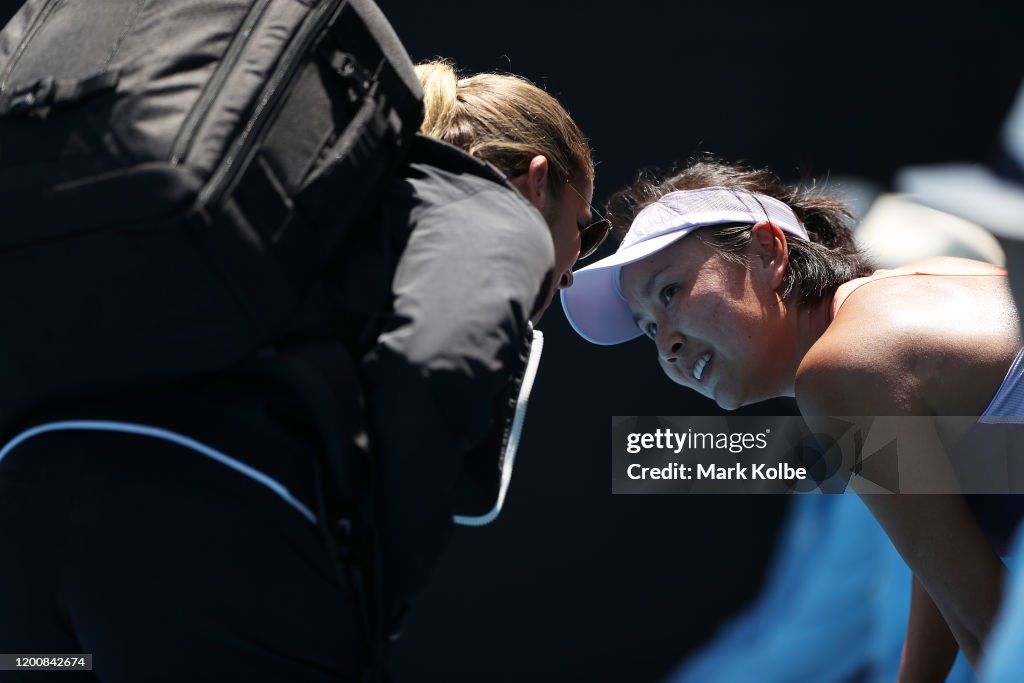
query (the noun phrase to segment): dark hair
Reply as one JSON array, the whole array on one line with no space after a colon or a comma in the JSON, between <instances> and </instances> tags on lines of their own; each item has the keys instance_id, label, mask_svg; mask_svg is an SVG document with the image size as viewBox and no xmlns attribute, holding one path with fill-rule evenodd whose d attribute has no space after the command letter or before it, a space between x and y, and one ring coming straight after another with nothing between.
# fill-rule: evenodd
<instances>
[{"instance_id":1,"label":"dark hair","mask_svg":"<svg viewBox=\"0 0 1024 683\"><path fill-rule=\"evenodd\" d=\"M607 214L612 224L612 235L621 241L637 213L669 192L719 186L759 193L778 199L789 206L807 229L810 241L786 234L789 256L788 269L779 292L783 299L795 294L799 303L814 304L833 296L838 286L849 280L870 274L873 268L866 256L857 249L849 228L853 213L839 198L815 193L812 189L786 185L768 169L755 169L705 156L689 163L683 170L661 179L651 172L642 171L633 185L614 194L608 203ZM728 224L701 229L693 233L734 262L747 263L742 255L751 239L751 225Z\"/></svg>"}]
</instances>

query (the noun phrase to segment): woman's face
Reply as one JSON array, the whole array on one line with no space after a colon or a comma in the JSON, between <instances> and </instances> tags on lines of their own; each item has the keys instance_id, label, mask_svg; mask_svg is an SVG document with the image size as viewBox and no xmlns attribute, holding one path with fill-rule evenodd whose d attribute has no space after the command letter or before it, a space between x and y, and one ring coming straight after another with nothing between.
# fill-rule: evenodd
<instances>
[{"instance_id":1,"label":"woman's face","mask_svg":"<svg viewBox=\"0 0 1024 683\"><path fill-rule=\"evenodd\" d=\"M572 185L558 186L559 192L553 192L550 183L550 171L548 161L543 155L536 155L531 161L527 171L509 179L540 212L548 225L553 243L555 255L555 268L553 282L548 293L542 312L549 306L557 291L572 284L572 267L580 256L581 230L593 221L590 207L594 189L592 182L574 180Z\"/></svg>"},{"instance_id":2,"label":"woman's face","mask_svg":"<svg viewBox=\"0 0 1024 683\"><path fill-rule=\"evenodd\" d=\"M555 254L555 272L559 289L570 286L572 282L572 268L580 256L581 231L593 222L594 218L590 209L594 188L591 182L582 187L577 187L578 183L571 186L562 187L560 196L554 197L543 213L551 231Z\"/></svg>"},{"instance_id":3,"label":"woman's face","mask_svg":"<svg viewBox=\"0 0 1024 683\"><path fill-rule=\"evenodd\" d=\"M719 252L691 234L643 260L626 266L621 271L621 289L642 331L656 343L659 365L670 379L716 401L720 407L731 410L747 404L786 394L792 382L792 374L782 360L789 357L787 345L792 345L777 294L778 269L769 267L758 251L757 240L752 240L747 258L750 264L742 265L726 260Z\"/></svg>"}]
</instances>

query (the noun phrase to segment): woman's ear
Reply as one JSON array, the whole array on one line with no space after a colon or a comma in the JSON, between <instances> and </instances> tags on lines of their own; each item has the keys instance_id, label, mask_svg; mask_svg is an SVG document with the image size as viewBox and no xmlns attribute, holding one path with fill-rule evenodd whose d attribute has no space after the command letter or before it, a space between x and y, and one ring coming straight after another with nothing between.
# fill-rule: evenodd
<instances>
[{"instance_id":1,"label":"woman's ear","mask_svg":"<svg viewBox=\"0 0 1024 683\"><path fill-rule=\"evenodd\" d=\"M531 160L527 171L509 180L540 212L546 216L550 201L550 191L548 187L548 179L549 167L547 158L542 155L536 155Z\"/></svg>"},{"instance_id":2,"label":"woman's ear","mask_svg":"<svg viewBox=\"0 0 1024 683\"><path fill-rule=\"evenodd\" d=\"M784 233L779 227L768 221L762 221L752 226L751 241L755 266L759 266L769 285L776 291L782 284L788 263L788 245Z\"/></svg>"}]
</instances>

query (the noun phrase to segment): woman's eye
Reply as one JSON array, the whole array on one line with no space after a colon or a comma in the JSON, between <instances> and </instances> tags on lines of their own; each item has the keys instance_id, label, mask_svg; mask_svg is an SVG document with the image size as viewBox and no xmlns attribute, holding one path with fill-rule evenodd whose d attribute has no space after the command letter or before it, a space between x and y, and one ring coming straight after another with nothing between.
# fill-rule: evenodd
<instances>
[{"instance_id":1,"label":"woman's eye","mask_svg":"<svg viewBox=\"0 0 1024 683\"><path fill-rule=\"evenodd\" d=\"M668 305L674 295L678 290L678 285L674 284L666 285L660 292L661 303L664 305Z\"/></svg>"},{"instance_id":2,"label":"woman's eye","mask_svg":"<svg viewBox=\"0 0 1024 683\"><path fill-rule=\"evenodd\" d=\"M655 339L657 334L657 327L655 323L652 322L644 324L642 328L645 334L651 339Z\"/></svg>"}]
</instances>

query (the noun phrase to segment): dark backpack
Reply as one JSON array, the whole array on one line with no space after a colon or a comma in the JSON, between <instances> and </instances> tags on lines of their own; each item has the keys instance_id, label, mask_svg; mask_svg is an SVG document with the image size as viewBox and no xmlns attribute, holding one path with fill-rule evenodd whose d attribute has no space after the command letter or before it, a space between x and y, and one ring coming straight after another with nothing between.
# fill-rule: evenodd
<instances>
[{"instance_id":1,"label":"dark backpack","mask_svg":"<svg viewBox=\"0 0 1024 683\"><path fill-rule=\"evenodd\" d=\"M0 34L0 283L3 337L0 346L0 408L5 416L41 401L179 379L233 364L285 335L305 293L394 168L422 120L422 95L410 60L382 14L370 0L29 0Z\"/></svg>"}]
</instances>

